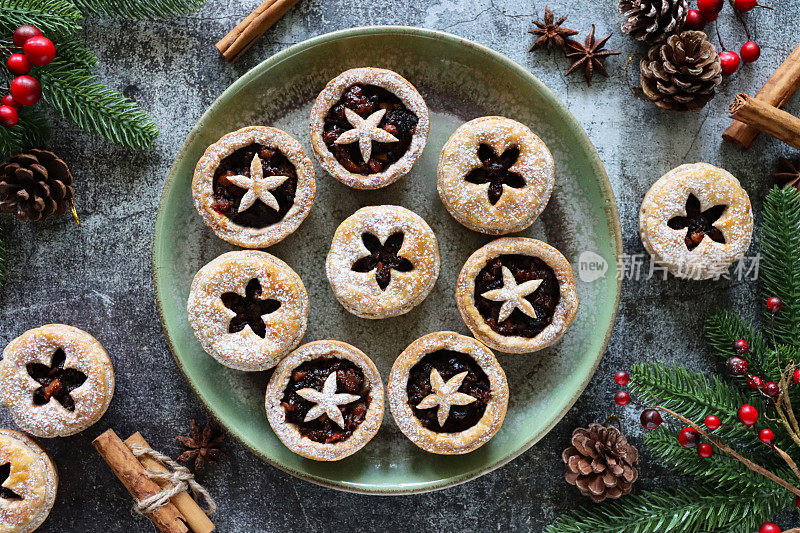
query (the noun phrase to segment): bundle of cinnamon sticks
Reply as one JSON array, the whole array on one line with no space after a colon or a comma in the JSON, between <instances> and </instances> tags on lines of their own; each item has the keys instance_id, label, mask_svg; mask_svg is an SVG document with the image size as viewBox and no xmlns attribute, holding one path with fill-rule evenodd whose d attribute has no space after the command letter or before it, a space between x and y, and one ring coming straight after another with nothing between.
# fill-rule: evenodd
<instances>
[{"instance_id":1,"label":"bundle of cinnamon sticks","mask_svg":"<svg viewBox=\"0 0 800 533\"><path fill-rule=\"evenodd\" d=\"M266 0L229 33L215 45L224 58L232 63L237 61L258 39L298 2L298 0Z\"/></svg>"}]
</instances>

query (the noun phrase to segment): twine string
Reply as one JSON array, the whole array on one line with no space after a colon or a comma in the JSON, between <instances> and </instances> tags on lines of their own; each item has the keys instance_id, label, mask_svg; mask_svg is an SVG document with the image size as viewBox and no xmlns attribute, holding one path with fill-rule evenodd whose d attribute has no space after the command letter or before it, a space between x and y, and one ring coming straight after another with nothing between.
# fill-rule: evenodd
<instances>
[{"instance_id":1,"label":"twine string","mask_svg":"<svg viewBox=\"0 0 800 533\"><path fill-rule=\"evenodd\" d=\"M629 74L631 62L637 57L640 57L641 55L637 53L637 54L630 55L626 64L625 73L626 82L630 91L634 97L642 101L648 102L651 100L641 97L640 94L642 91L641 87L635 87L631 84Z\"/></svg>"},{"instance_id":2,"label":"twine string","mask_svg":"<svg viewBox=\"0 0 800 533\"><path fill-rule=\"evenodd\" d=\"M169 472L162 472L149 468L145 468L148 478L156 480L165 481L169 483L162 491L142 500L136 500L133 506L134 511L140 514L150 514L170 501L171 498L180 493L190 490L196 501L202 500L207 507L203 509L206 514L212 514L216 512L216 504L206 489L196 481L193 474L184 466L179 464L164 454L150 448L134 445L130 448L136 458L146 456L159 461L169 468Z\"/></svg>"}]
</instances>

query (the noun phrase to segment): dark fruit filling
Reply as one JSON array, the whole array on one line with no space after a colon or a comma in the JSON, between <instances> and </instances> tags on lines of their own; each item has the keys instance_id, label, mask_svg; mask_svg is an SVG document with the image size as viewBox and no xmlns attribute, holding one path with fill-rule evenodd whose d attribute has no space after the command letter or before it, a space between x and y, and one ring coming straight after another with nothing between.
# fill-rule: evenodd
<instances>
[{"instance_id":1,"label":"dark fruit filling","mask_svg":"<svg viewBox=\"0 0 800 533\"><path fill-rule=\"evenodd\" d=\"M62 349L57 349L53 355L50 366L39 363L29 363L26 367L28 374L41 385L33 394L33 405L43 405L54 399L70 412L75 410L75 402L70 393L85 383L87 378L85 374L77 370L64 367L66 356Z\"/></svg>"},{"instance_id":2,"label":"dark fruit filling","mask_svg":"<svg viewBox=\"0 0 800 533\"><path fill-rule=\"evenodd\" d=\"M213 184L214 198L213 208L240 226L255 228L263 228L281 221L294 203L297 185L297 175L295 167L280 150L254 143L237 150L222 160L215 171ZM250 176L251 162L257 153L260 159L264 176L290 176L283 183L271 192L277 200L279 207L278 212L259 199L249 208L239 214L238 210L241 200L247 191L226 178L236 175Z\"/></svg>"},{"instance_id":3,"label":"dark fruit filling","mask_svg":"<svg viewBox=\"0 0 800 533\"><path fill-rule=\"evenodd\" d=\"M6 481L10 475L11 463L6 463L0 466L0 498L20 500L23 499L22 497L9 488L2 486Z\"/></svg>"},{"instance_id":4,"label":"dark fruit filling","mask_svg":"<svg viewBox=\"0 0 800 533\"><path fill-rule=\"evenodd\" d=\"M450 350L439 350L426 355L415 365L411 368L407 385L408 403L415 415L426 429L439 433L457 433L473 427L482 417L491 398L491 389L488 377L475 360L466 354ZM464 405L451 405L449 415L443 427L438 426L438 406L427 409L417 409L416 407L424 398L433 393L430 378L433 367L437 370L445 383L458 373L468 372L457 391L476 398L474 402Z\"/></svg>"},{"instance_id":5,"label":"dark fruit filling","mask_svg":"<svg viewBox=\"0 0 800 533\"><path fill-rule=\"evenodd\" d=\"M716 205L701 213L701 207L699 199L692 194L689 194L685 207L686 211L686 217L678 216L674 217L668 221L668 226L674 230L688 229L684 241L688 250L692 250L697 247L706 236L719 243L725 243L725 239L722 231L712 225L722 216L728 205Z\"/></svg>"},{"instance_id":6,"label":"dark fruit filling","mask_svg":"<svg viewBox=\"0 0 800 533\"><path fill-rule=\"evenodd\" d=\"M328 357L307 361L298 366L293 372L281 403L286 412L286 421L296 425L301 435L316 442L329 444L347 440L365 419L370 403L369 395L371 388L365 379L363 371L355 364L346 360ZM309 388L321 391L325 381L332 372L336 373L337 388L336 393L354 394L360 396L358 400L339 406L346 426L342 428L324 413L318 418L305 422L305 416L315 404L297 394L298 390Z\"/></svg>"},{"instance_id":7,"label":"dark fruit filling","mask_svg":"<svg viewBox=\"0 0 800 533\"><path fill-rule=\"evenodd\" d=\"M355 84L346 89L339 101L331 107L325 118L322 139L328 148L340 164L350 172L364 175L382 172L402 157L407 151L411 143L419 118L404 105L398 97L383 88L371 85ZM344 111L345 107L351 109L364 119L381 109L387 110L378 126L397 138L399 142L382 143L373 141L371 157L368 162L363 161L358 142L346 144L334 144L340 135L353 127L347 119Z\"/></svg>"},{"instance_id":8,"label":"dark fruit filling","mask_svg":"<svg viewBox=\"0 0 800 533\"><path fill-rule=\"evenodd\" d=\"M509 171L509 168L515 164L519 156L519 148L514 146L507 149L499 156L492 147L486 144L480 144L478 151L478 156L482 163L481 167L476 168L469 172L465 178L467 182L478 184L489 183L488 194L489 200L492 205L496 204L502 196L504 185L515 188L523 188L526 183L522 176L514 172Z\"/></svg>"},{"instance_id":9,"label":"dark fruit filling","mask_svg":"<svg viewBox=\"0 0 800 533\"><path fill-rule=\"evenodd\" d=\"M374 269L377 283L383 291L387 288L391 280L391 270L396 270L400 272L407 272L413 270L413 264L408 259L398 256L404 240L404 235L401 231L389 236L382 245L377 236L367 233L362 233L362 240L370 255L358 259L350 269L356 272L370 272Z\"/></svg>"},{"instance_id":10,"label":"dark fruit filling","mask_svg":"<svg viewBox=\"0 0 800 533\"><path fill-rule=\"evenodd\" d=\"M235 292L229 292L221 294L221 299L224 305L236 313L229 325L229 333L239 332L249 325L253 332L263 339L266 334L266 326L262 316L277 311L281 304L276 299L261 299L262 293L262 288L258 279L253 277L247 284L244 297Z\"/></svg>"},{"instance_id":11,"label":"dark fruit filling","mask_svg":"<svg viewBox=\"0 0 800 533\"><path fill-rule=\"evenodd\" d=\"M560 286L556 276L551 267L537 257L513 254L498 256L489 261L476 277L474 297L476 307L490 328L501 335L533 338L542 332L552 321L553 316L560 299ZM525 298L532 304L537 318L532 318L517 308L503 321L498 323L499 313L503 303L486 299L481 295L491 290L503 287L502 267L504 266L510 270L518 284L537 279L542 280L540 287Z\"/></svg>"}]
</instances>

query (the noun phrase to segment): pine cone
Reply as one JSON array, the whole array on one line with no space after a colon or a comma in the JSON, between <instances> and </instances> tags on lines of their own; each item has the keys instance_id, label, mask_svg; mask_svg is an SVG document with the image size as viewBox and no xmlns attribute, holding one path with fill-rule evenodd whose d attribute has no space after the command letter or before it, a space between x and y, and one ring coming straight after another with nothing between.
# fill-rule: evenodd
<instances>
[{"instance_id":1,"label":"pine cone","mask_svg":"<svg viewBox=\"0 0 800 533\"><path fill-rule=\"evenodd\" d=\"M715 88L721 83L722 77L720 59L714 46L707 38L705 33L698 31L686 31L679 34L670 36L664 44L654 45L640 63L642 89L645 95L658 106L665 109L677 111L696 111L704 107L715 95Z\"/></svg>"},{"instance_id":2,"label":"pine cone","mask_svg":"<svg viewBox=\"0 0 800 533\"><path fill-rule=\"evenodd\" d=\"M597 503L609 498L615 499L631 492L632 486L638 477L636 466L638 462L638 452L615 427L607 427L600 424L590 424L589 428L578 428L574 430L570 446L562 454L562 459L566 465L565 479L569 483L578 487L582 494L589 497Z\"/></svg>"},{"instance_id":3,"label":"pine cone","mask_svg":"<svg viewBox=\"0 0 800 533\"><path fill-rule=\"evenodd\" d=\"M67 165L52 152L32 149L24 153L16 154L8 161L0 165L0 211L14 213L21 221L34 222L43 220L52 215L60 215L66 212L70 207L73 195L72 183L73 179Z\"/></svg>"},{"instance_id":4,"label":"pine cone","mask_svg":"<svg viewBox=\"0 0 800 533\"><path fill-rule=\"evenodd\" d=\"M651 44L662 42L671 34L681 32L688 10L688 0L619 0L618 9L626 18L622 25L622 31L635 39Z\"/></svg>"}]
</instances>

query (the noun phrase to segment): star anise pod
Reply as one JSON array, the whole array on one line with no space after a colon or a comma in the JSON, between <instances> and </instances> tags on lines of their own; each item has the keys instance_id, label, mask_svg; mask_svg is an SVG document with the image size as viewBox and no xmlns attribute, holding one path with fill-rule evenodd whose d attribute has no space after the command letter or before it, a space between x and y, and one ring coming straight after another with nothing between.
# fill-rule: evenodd
<instances>
[{"instance_id":1,"label":"star anise pod","mask_svg":"<svg viewBox=\"0 0 800 533\"><path fill-rule=\"evenodd\" d=\"M190 436L179 435L175 438L187 449L176 459L180 462L193 462L193 467L196 472L202 471L207 463L217 460L222 454L221 447L225 439L225 435L219 431L212 419L210 420L201 428L193 418L190 422Z\"/></svg>"},{"instance_id":2,"label":"star anise pod","mask_svg":"<svg viewBox=\"0 0 800 533\"><path fill-rule=\"evenodd\" d=\"M781 157L779 160L779 164L780 170L772 174L771 177L775 180L780 183L782 187L793 186L800 190L800 163L796 164L788 159Z\"/></svg>"},{"instance_id":3,"label":"star anise pod","mask_svg":"<svg viewBox=\"0 0 800 533\"><path fill-rule=\"evenodd\" d=\"M588 85L591 86L591 81L596 70L608 78L609 75L605 68L603 62L607 56L618 55L621 53L603 49L606 43L613 33L598 41L595 38L595 27L593 24L591 30L585 40L585 45L569 38L566 43L567 48L573 50L565 55L570 58L573 58L574 64L566 71L565 75L568 75L575 71L579 68L583 69L584 75Z\"/></svg>"},{"instance_id":4,"label":"star anise pod","mask_svg":"<svg viewBox=\"0 0 800 533\"><path fill-rule=\"evenodd\" d=\"M553 13L547 5L545 9L544 21L535 20L534 24L539 27L527 31L538 37L532 45L529 52L546 45L548 53L550 53L554 45L564 50L566 39L573 35L577 35L579 31L560 27L568 17L564 16L556 20Z\"/></svg>"}]
</instances>

